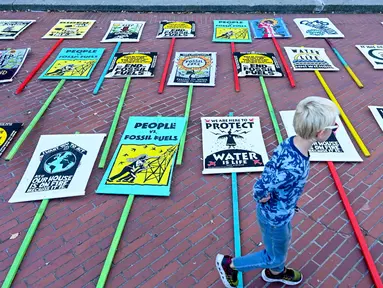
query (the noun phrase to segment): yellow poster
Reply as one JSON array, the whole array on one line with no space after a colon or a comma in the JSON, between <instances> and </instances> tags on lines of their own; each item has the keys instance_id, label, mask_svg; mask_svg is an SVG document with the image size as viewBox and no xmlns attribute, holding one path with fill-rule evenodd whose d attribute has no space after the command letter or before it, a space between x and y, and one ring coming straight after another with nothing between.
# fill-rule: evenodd
<instances>
[{"instance_id":1,"label":"yellow poster","mask_svg":"<svg viewBox=\"0 0 383 288\"><path fill-rule=\"evenodd\" d=\"M94 20L88 20L60 19L58 23L53 27L51 29L47 34L42 37L44 39L58 39L62 38L67 39L79 39L83 38L88 31L96 21Z\"/></svg>"},{"instance_id":2,"label":"yellow poster","mask_svg":"<svg viewBox=\"0 0 383 288\"><path fill-rule=\"evenodd\" d=\"M167 186L168 184L172 166L172 158L177 150L177 146L167 145L169 146L159 146L151 144L145 145L123 144L121 147L106 181L106 185L110 184L129 185L144 185Z\"/></svg>"},{"instance_id":3,"label":"yellow poster","mask_svg":"<svg viewBox=\"0 0 383 288\"><path fill-rule=\"evenodd\" d=\"M217 27L216 30L216 38L219 39L225 39L244 40L250 40L249 31L247 28L223 28Z\"/></svg>"},{"instance_id":4,"label":"yellow poster","mask_svg":"<svg viewBox=\"0 0 383 288\"><path fill-rule=\"evenodd\" d=\"M50 76L55 77L53 76L68 77L87 77L91 71L94 64L95 64L96 60L58 60L54 62L54 63L50 68L45 74L45 76Z\"/></svg>"}]
</instances>

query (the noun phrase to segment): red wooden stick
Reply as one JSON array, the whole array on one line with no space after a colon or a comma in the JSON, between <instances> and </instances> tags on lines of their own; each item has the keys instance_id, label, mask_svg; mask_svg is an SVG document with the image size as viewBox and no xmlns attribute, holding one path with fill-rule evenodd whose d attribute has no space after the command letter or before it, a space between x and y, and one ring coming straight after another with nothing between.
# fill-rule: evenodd
<instances>
[{"instance_id":1,"label":"red wooden stick","mask_svg":"<svg viewBox=\"0 0 383 288\"><path fill-rule=\"evenodd\" d=\"M234 57L235 47L235 43L233 42L231 42L231 51L232 55L233 71L234 77L235 91L238 92L240 91L240 88L238 75L235 61Z\"/></svg>"},{"instance_id":2,"label":"red wooden stick","mask_svg":"<svg viewBox=\"0 0 383 288\"><path fill-rule=\"evenodd\" d=\"M327 162L328 166L333 178L346 211L355 234L360 246L373 281L377 288L382 288L383 285L376 267L374 262L359 226L359 225L347 197L333 162Z\"/></svg>"},{"instance_id":3,"label":"red wooden stick","mask_svg":"<svg viewBox=\"0 0 383 288\"><path fill-rule=\"evenodd\" d=\"M281 60L283 65L286 72L291 85L294 89L295 85L296 87L295 82L292 73L287 63L280 47L278 42L275 37L272 37L272 40L277 51Z\"/></svg>"},{"instance_id":4,"label":"red wooden stick","mask_svg":"<svg viewBox=\"0 0 383 288\"><path fill-rule=\"evenodd\" d=\"M42 66L46 61L52 54L63 41L65 39L61 38L55 44L47 53L43 58L35 67L21 84L17 89L15 93L16 94L20 94L18 93L22 92L25 87L30 81Z\"/></svg>"},{"instance_id":5,"label":"red wooden stick","mask_svg":"<svg viewBox=\"0 0 383 288\"><path fill-rule=\"evenodd\" d=\"M161 79L160 84L158 91L159 94L163 93L165 85L166 77L167 79L167 74L171 60L172 54L173 54L173 50L175 43L176 38L172 38L172 40L169 48L165 65Z\"/></svg>"}]
</instances>

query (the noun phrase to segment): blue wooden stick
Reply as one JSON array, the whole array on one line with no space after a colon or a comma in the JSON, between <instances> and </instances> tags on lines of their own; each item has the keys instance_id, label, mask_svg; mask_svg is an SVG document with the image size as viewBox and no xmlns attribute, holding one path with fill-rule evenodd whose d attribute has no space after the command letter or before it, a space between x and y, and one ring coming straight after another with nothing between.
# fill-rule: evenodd
<instances>
[{"instance_id":1,"label":"blue wooden stick","mask_svg":"<svg viewBox=\"0 0 383 288\"><path fill-rule=\"evenodd\" d=\"M241 255L241 249L240 232L239 211L238 195L237 180L237 174L233 172L232 174L231 172L232 180L232 195L233 215L234 235L234 239L235 257L240 257ZM238 274L238 281L239 279L238 286L239 288L243 288L243 279L242 274L240 271ZM229 112L229 116L233 117L233 112Z\"/></svg>"},{"instance_id":2,"label":"blue wooden stick","mask_svg":"<svg viewBox=\"0 0 383 288\"><path fill-rule=\"evenodd\" d=\"M110 58L109 59L107 64L104 69L104 70L97 83L96 86L93 91L93 94L96 95L99 91L103 83L105 76L106 75L109 68L113 60L115 54L118 50L121 44L121 42L117 42L115 47Z\"/></svg>"}]
</instances>

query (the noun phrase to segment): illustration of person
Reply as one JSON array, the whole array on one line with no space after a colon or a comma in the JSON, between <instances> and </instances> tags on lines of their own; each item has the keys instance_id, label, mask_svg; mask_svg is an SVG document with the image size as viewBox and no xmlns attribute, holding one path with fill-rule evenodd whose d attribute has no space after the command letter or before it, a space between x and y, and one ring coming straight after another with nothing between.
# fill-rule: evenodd
<instances>
[{"instance_id":1,"label":"illustration of person","mask_svg":"<svg viewBox=\"0 0 383 288\"><path fill-rule=\"evenodd\" d=\"M121 172L107 179L108 182L112 182L115 180L128 173L129 174L124 177L116 181L119 182L126 180L123 182L130 182L132 183L136 178L136 174L146 169L146 162L148 158L149 157L145 154L133 159L128 159L128 162L132 162L131 163L125 166L121 171Z\"/></svg>"},{"instance_id":2,"label":"illustration of person","mask_svg":"<svg viewBox=\"0 0 383 288\"><path fill-rule=\"evenodd\" d=\"M230 39L232 35L233 37L234 33L231 29L230 31L228 31L225 33L217 37L218 38L223 38Z\"/></svg>"},{"instance_id":3,"label":"illustration of person","mask_svg":"<svg viewBox=\"0 0 383 288\"><path fill-rule=\"evenodd\" d=\"M237 134L232 134L231 128L227 134L219 136L218 139L227 139L226 146L230 147L228 148L235 147L237 145L234 138L242 139L245 138Z\"/></svg>"},{"instance_id":4,"label":"illustration of person","mask_svg":"<svg viewBox=\"0 0 383 288\"><path fill-rule=\"evenodd\" d=\"M258 27L259 28L264 29L264 35L262 36L263 38L276 36L282 37L285 35L283 34L279 34L275 29L277 24L278 24L277 20L273 19L263 19L259 22Z\"/></svg>"},{"instance_id":5,"label":"illustration of person","mask_svg":"<svg viewBox=\"0 0 383 288\"><path fill-rule=\"evenodd\" d=\"M193 68L190 72L190 70L185 73L189 75L189 82L192 82L193 75L195 78L195 74L196 74Z\"/></svg>"},{"instance_id":6,"label":"illustration of person","mask_svg":"<svg viewBox=\"0 0 383 288\"><path fill-rule=\"evenodd\" d=\"M64 66L60 68L59 68L54 71L50 72L49 72L45 75L62 76L67 72L74 70L75 66L74 64L69 64Z\"/></svg>"}]
</instances>

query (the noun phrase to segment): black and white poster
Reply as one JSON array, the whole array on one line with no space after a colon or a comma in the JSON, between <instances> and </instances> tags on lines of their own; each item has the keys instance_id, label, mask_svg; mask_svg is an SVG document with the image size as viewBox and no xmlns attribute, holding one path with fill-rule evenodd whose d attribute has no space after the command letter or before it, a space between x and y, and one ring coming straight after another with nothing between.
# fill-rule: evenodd
<instances>
[{"instance_id":1,"label":"black and white poster","mask_svg":"<svg viewBox=\"0 0 383 288\"><path fill-rule=\"evenodd\" d=\"M239 172L256 172L263 171L264 167L268 160L268 157L261 130L259 117L201 117L202 131L203 153L203 174L213 174Z\"/></svg>"},{"instance_id":2,"label":"black and white poster","mask_svg":"<svg viewBox=\"0 0 383 288\"><path fill-rule=\"evenodd\" d=\"M340 30L333 24L329 18L295 18L294 21L306 39L307 38L344 38L344 36Z\"/></svg>"},{"instance_id":3,"label":"black and white poster","mask_svg":"<svg viewBox=\"0 0 383 288\"><path fill-rule=\"evenodd\" d=\"M383 131L383 106L368 106L368 107L373 115L375 119L382 131Z\"/></svg>"},{"instance_id":4,"label":"black and white poster","mask_svg":"<svg viewBox=\"0 0 383 288\"><path fill-rule=\"evenodd\" d=\"M294 47L284 47L291 63L293 67L294 71L316 71L314 70L323 71L338 71L340 70L336 67L334 65L327 55L324 48Z\"/></svg>"},{"instance_id":5,"label":"black and white poster","mask_svg":"<svg viewBox=\"0 0 383 288\"><path fill-rule=\"evenodd\" d=\"M159 23L159 29L156 38L192 38L196 37L196 33L195 28L196 26L195 21L168 21L164 20Z\"/></svg>"},{"instance_id":6,"label":"black and white poster","mask_svg":"<svg viewBox=\"0 0 383 288\"><path fill-rule=\"evenodd\" d=\"M383 69L383 45L355 45L373 66L374 69Z\"/></svg>"},{"instance_id":7,"label":"black and white poster","mask_svg":"<svg viewBox=\"0 0 383 288\"><path fill-rule=\"evenodd\" d=\"M277 59L273 53L255 52L235 52L233 53L237 71L239 77L248 77L250 76L257 77L261 76L266 77L283 77L283 73L281 67L278 62Z\"/></svg>"},{"instance_id":8,"label":"black and white poster","mask_svg":"<svg viewBox=\"0 0 383 288\"><path fill-rule=\"evenodd\" d=\"M0 123L0 158L4 152L7 148L17 133L22 127L24 123Z\"/></svg>"},{"instance_id":9,"label":"black and white poster","mask_svg":"<svg viewBox=\"0 0 383 288\"><path fill-rule=\"evenodd\" d=\"M10 203L77 196L84 195L86 185L101 145L106 134L84 134L64 135L45 135L41 136L33 155L25 172L15 192L9 201Z\"/></svg>"},{"instance_id":10,"label":"black and white poster","mask_svg":"<svg viewBox=\"0 0 383 288\"><path fill-rule=\"evenodd\" d=\"M309 151L310 153L310 161L321 161L344 162L362 162L362 159L356 150L345 129L339 117L337 117L336 123L339 127L334 134L334 131L327 141L323 142L314 142L314 143ZM296 135L293 125L293 120L295 112L293 109L289 111L280 111L280 113L284 126L289 137Z\"/></svg>"}]
</instances>

